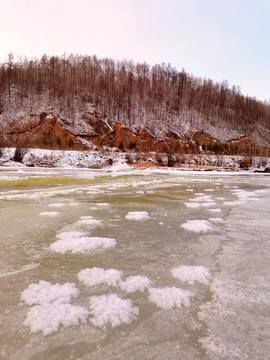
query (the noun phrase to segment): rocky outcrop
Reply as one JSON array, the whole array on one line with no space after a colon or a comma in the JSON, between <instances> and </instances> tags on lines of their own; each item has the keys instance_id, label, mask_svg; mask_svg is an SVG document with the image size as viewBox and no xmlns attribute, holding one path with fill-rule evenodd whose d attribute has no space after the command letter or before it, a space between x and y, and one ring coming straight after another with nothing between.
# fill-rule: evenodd
<instances>
[{"instance_id":1,"label":"rocky outcrop","mask_svg":"<svg viewBox=\"0 0 270 360\"><path fill-rule=\"evenodd\" d=\"M140 129L136 132L131 130L120 123L112 121L102 114L96 112L90 113L75 124L54 114L50 114L43 112L32 121L28 121L22 125L13 127L7 127L13 131L3 131L2 142L4 141L4 145L10 147L25 147L58 150L82 150L95 149L104 147L111 148L117 148L121 151L152 152L173 154L183 153L200 154L213 153L218 154L251 155L268 156L267 149L261 148L252 143L247 136L243 136L238 139L234 139L226 142L222 142L200 131L184 134L179 134L173 131L167 132L162 140L156 138L145 129Z\"/></svg>"}]
</instances>

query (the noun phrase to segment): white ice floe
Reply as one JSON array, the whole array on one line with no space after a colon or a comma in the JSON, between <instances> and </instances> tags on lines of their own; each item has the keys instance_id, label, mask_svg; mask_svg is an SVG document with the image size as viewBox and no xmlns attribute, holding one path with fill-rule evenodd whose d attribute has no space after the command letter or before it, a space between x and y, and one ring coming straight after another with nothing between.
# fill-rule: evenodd
<instances>
[{"instance_id":1,"label":"white ice floe","mask_svg":"<svg viewBox=\"0 0 270 360\"><path fill-rule=\"evenodd\" d=\"M221 213L223 211L219 208L214 208L212 209L208 209L209 212L217 213Z\"/></svg>"},{"instance_id":2,"label":"white ice floe","mask_svg":"<svg viewBox=\"0 0 270 360\"><path fill-rule=\"evenodd\" d=\"M224 223L224 220L222 218L218 217L214 218L209 218L209 221L216 223Z\"/></svg>"},{"instance_id":3,"label":"white ice floe","mask_svg":"<svg viewBox=\"0 0 270 360\"><path fill-rule=\"evenodd\" d=\"M35 305L42 305L52 303L54 302L60 304L65 303L69 303L72 298L76 298L80 292L73 283L65 283L61 285L59 283L53 284L52 283L42 280L37 283L33 283L28 286L21 294L21 299L30 306Z\"/></svg>"},{"instance_id":4,"label":"white ice floe","mask_svg":"<svg viewBox=\"0 0 270 360\"><path fill-rule=\"evenodd\" d=\"M195 281L207 285L209 284L210 275L209 271L206 267L202 266L184 266L184 265L174 269L173 268L171 272L173 277L178 279L184 282L188 282L189 284L193 285Z\"/></svg>"},{"instance_id":5,"label":"white ice floe","mask_svg":"<svg viewBox=\"0 0 270 360\"><path fill-rule=\"evenodd\" d=\"M123 274L122 272L115 269L110 269L106 270L101 268L95 268L88 268L80 271L77 275L78 279L86 286L91 287L103 284L110 286L117 286L122 279Z\"/></svg>"},{"instance_id":6,"label":"white ice floe","mask_svg":"<svg viewBox=\"0 0 270 360\"><path fill-rule=\"evenodd\" d=\"M116 327L122 324L128 324L135 320L139 314L139 308L133 306L131 299L123 299L119 298L116 294L109 294L111 295L92 296L90 299L90 314L94 316L90 320L95 327L103 328L110 324L112 327Z\"/></svg>"},{"instance_id":7,"label":"white ice floe","mask_svg":"<svg viewBox=\"0 0 270 360\"><path fill-rule=\"evenodd\" d=\"M55 303L51 303L53 304L38 305L31 308L28 312L25 320L23 324L24 326L29 327L32 333L42 332L44 336L51 334L57 331L60 325L66 328L72 326L78 325L81 323L85 324L89 313L85 308L65 303L63 304Z\"/></svg>"},{"instance_id":8,"label":"white ice floe","mask_svg":"<svg viewBox=\"0 0 270 360\"><path fill-rule=\"evenodd\" d=\"M151 284L151 280L148 277L144 276L138 275L136 276L131 276L125 279L124 281L120 282L119 286L120 286L122 290L124 290L129 293L131 293L137 291L141 291L141 292L145 291L145 289L149 288Z\"/></svg>"},{"instance_id":9,"label":"white ice floe","mask_svg":"<svg viewBox=\"0 0 270 360\"><path fill-rule=\"evenodd\" d=\"M185 205L186 207L191 208L198 208L202 205L198 202L186 202Z\"/></svg>"},{"instance_id":10,"label":"white ice floe","mask_svg":"<svg viewBox=\"0 0 270 360\"><path fill-rule=\"evenodd\" d=\"M41 216L52 217L56 217L60 215L60 213L58 212L42 212L38 215Z\"/></svg>"},{"instance_id":11,"label":"white ice floe","mask_svg":"<svg viewBox=\"0 0 270 360\"><path fill-rule=\"evenodd\" d=\"M111 238L93 237L89 237L83 232L71 231L73 232L65 232L57 235L58 240L50 245L50 249L56 252L64 254L69 251L73 253L83 253L88 251L92 251L98 249L104 249L111 248L116 246L116 240Z\"/></svg>"},{"instance_id":12,"label":"white ice floe","mask_svg":"<svg viewBox=\"0 0 270 360\"><path fill-rule=\"evenodd\" d=\"M209 189L205 189L204 191L209 192L213 192L215 190L211 188L207 188Z\"/></svg>"},{"instance_id":13,"label":"white ice floe","mask_svg":"<svg viewBox=\"0 0 270 360\"><path fill-rule=\"evenodd\" d=\"M176 308L189 307L190 305L190 298L192 295L192 293L188 291L179 288L173 287L168 287L164 288L150 288L149 291L149 295L148 299L156 304L156 306L162 309L169 310Z\"/></svg>"},{"instance_id":14,"label":"white ice floe","mask_svg":"<svg viewBox=\"0 0 270 360\"><path fill-rule=\"evenodd\" d=\"M187 230L195 232L205 232L211 230L212 228L211 224L206 220L188 220L187 222L182 224L181 227Z\"/></svg>"},{"instance_id":15,"label":"white ice floe","mask_svg":"<svg viewBox=\"0 0 270 360\"><path fill-rule=\"evenodd\" d=\"M186 189L187 192L193 192L194 190L190 188Z\"/></svg>"},{"instance_id":16,"label":"white ice floe","mask_svg":"<svg viewBox=\"0 0 270 360\"><path fill-rule=\"evenodd\" d=\"M134 211L132 212L128 212L128 213L125 218L128 220L136 220L136 221L149 219L149 215L148 212L144 211Z\"/></svg>"},{"instance_id":17,"label":"white ice floe","mask_svg":"<svg viewBox=\"0 0 270 360\"><path fill-rule=\"evenodd\" d=\"M77 206L81 203L77 202L72 202L67 205L71 206Z\"/></svg>"},{"instance_id":18,"label":"white ice floe","mask_svg":"<svg viewBox=\"0 0 270 360\"><path fill-rule=\"evenodd\" d=\"M59 208L64 206L66 204L62 203L58 202L60 203L52 203L48 204L48 207Z\"/></svg>"}]
</instances>

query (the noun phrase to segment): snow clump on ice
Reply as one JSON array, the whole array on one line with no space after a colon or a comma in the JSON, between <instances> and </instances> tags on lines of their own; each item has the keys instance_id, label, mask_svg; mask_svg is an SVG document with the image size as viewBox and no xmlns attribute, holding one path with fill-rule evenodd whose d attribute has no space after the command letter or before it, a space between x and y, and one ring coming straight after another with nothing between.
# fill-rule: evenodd
<instances>
[{"instance_id":1,"label":"snow clump on ice","mask_svg":"<svg viewBox=\"0 0 270 360\"><path fill-rule=\"evenodd\" d=\"M144 211L134 211L132 212L128 212L128 213L125 218L128 220L134 220L138 221L141 220L145 220L149 218L149 216L148 212Z\"/></svg>"},{"instance_id":2,"label":"snow clump on ice","mask_svg":"<svg viewBox=\"0 0 270 360\"><path fill-rule=\"evenodd\" d=\"M212 209L208 209L209 212L217 213L221 213L222 212L220 208L214 208Z\"/></svg>"},{"instance_id":3,"label":"snow clump on ice","mask_svg":"<svg viewBox=\"0 0 270 360\"><path fill-rule=\"evenodd\" d=\"M54 285L46 281L41 280L37 283L30 284L21 294L21 299L27 304L31 306L34 305L28 312L25 320L23 324L25 326L30 327L30 331L34 333L42 331L45 336L57 331L60 325L68 327L86 322L89 313L85 308L78 306L74 306L70 304L72 298L76 298L80 293L73 283L55 284Z\"/></svg>"},{"instance_id":4,"label":"snow clump on ice","mask_svg":"<svg viewBox=\"0 0 270 360\"><path fill-rule=\"evenodd\" d=\"M64 206L66 204L62 203L58 202L60 203L52 203L48 204L48 207L59 208Z\"/></svg>"},{"instance_id":5,"label":"snow clump on ice","mask_svg":"<svg viewBox=\"0 0 270 360\"><path fill-rule=\"evenodd\" d=\"M171 273L173 277L178 279L184 282L188 282L189 284L193 285L195 281L196 281L203 284L208 285L209 283L210 274L209 271L206 267L202 266L180 266L180 267L172 269Z\"/></svg>"},{"instance_id":6,"label":"snow clump on ice","mask_svg":"<svg viewBox=\"0 0 270 360\"><path fill-rule=\"evenodd\" d=\"M214 218L209 218L209 221L216 223L224 223L224 220L222 218L218 217Z\"/></svg>"},{"instance_id":7,"label":"snow clump on ice","mask_svg":"<svg viewBox=\"0 0 270 360\"><path fill-rule=\"evenodd\" d=\"M190 305L190 298L193 294L191 292L174 287L168 287L164 288L150 288L149 291L149 295L148 299L156 304L156 306L162 309L169 310L176 308L189 307Z\"/></svg>"},{"instance_id":8,"label":"snow clump on ice","mask_svg":"<svg viewBox=\"0 0 270 360\"><path fill-rule=\"evenodd\" d=\"M77 274L78 279L86 286L91 287L101 284L104 284L110 286L117 286L120 281L121 281L123 274L122 272L115 269L111 269L105 270L101 268L95 268L97 267L89 269L90 268L88 268L81 271Z\"/></svg>"},{"instance_id":9,"label":"snow clump on ice","mask_svg":"<svg viewBox=\"0 0 270 360\"><path fill-rule=\"evenodd\" d=\"M101 223L101 221L93 218L92 216L81 216L80 221L79 219L78 223L84 225L89 225L94 227L100 225Z\"/></svg>"},{"instance_id":10,"label":"snow clump on ice","mask_svg":"<svg viewBox=\"0 0 270 360\"><path fill-rule=\"evenodd\" d=\"M149 288L151 284L151 280L148 277L139 275L137 276L131 276L127 278L119 284L119 285L121 289L127 291L125 292L131 293L137 291L141 291L141 292L145 291L145 289Z\"/></svg>"},{"instance_id":11,"label":"snow clump on ice","mask_svg":"<svg viewBox=\"0 0 270 360\"><path fill-rule=\"evenodd\" d=\"M122 324L128 324L135 320L139 314L139 308L133 306L131 299L123 299L119 298L116 294L109 294L111 295L92 296L90 299L90 313L94 317L90 320L94 326L101 328L106 327L109 323L112 327L116 327Z\"/></svg>"},{"instance_id":12,"label":"snow clump on ice","mask_svg":"<svg viewBox=\"0 0 270 360\"><path fill-rule=\"evenodd\" d=\"M83 253L88 251L92 251L98 249L105 249L117 246L116 245L116 240L111 238L93 237L87 237L85 233L81 232L71 231L73 232L66 232L58 234L56 237L60 239L50 245L50 249L58 253L62 253L63 254L69 251L73 253Z\"/></svg>"},{"instance_id":13,"label":"snow clump on ice","mask_svg":"<svg viewBox=\"0 0 270 360\"><path fill-rule=\"evenodd\" d=\"M73 297L77 297L80 292L73 283L65 283L62 285L58 284L60 283L52 284L46 281L42 280L37 283L33 283L29 285L27 289L24 290L21 294L21 299L27 304L31 306L34 305L41 305L48 304L53 302L61 304L70 302Z\"/></svg>"},{"instance_id":14,"label":"snow clump on ice","mask_svg":"<svg viewBox=\"0 0 270 360\"><path fill-rule=\"evenodd\" d=\"M188 220L187 222L182 224L181 227L187 230L195 232L206 232L212 229L212 227L210 223L206 220Z\"/></svg>"},{"instance_id":15,"label":"snow clump on ice","mask_svg":"<svg viewBox=\"0 0 270 360\"><path fill-rule=\"evenodd\" d=\"M96 206L98 206L102 208L109 208L111 205L108 203L96 203Z\"/></svg>"},{"instance_id":16,"label":"snow clump on ice","mask_svg":"<svg viewBox=\"0 0 270 360\"><path fill-rule=\"evenodd\" d=\"M55 217L59 216L60 215L59 212L42 212L38 215L40 216Z\"/></svg>"},{"instance_id":17,"label":"snow clump on ice","mask_svg":"<svg viewBox=\"0 0 270 360\"><path fill-rule=\"evenodd\" d=\"M65 328L83 323L85 324L89 313L85 308L65 303L63 304L53 303L40 306L40 305L32 307L28 312L25 320L23 325L29 327L32 333L43 332L44 337L45 336L57 331L60 325L63 325Z\"/></svg>"},{"instance_id":18,"label":"snow clump on ice","mask_svg":"<svg viewBox=\"0 0 270 360\"><path fill-rule=\"evenodd\" d=\"M198 202L186 202L185 205L186 207L191 208L198 208L202 205Z\"/></svg>"}]
</instances>

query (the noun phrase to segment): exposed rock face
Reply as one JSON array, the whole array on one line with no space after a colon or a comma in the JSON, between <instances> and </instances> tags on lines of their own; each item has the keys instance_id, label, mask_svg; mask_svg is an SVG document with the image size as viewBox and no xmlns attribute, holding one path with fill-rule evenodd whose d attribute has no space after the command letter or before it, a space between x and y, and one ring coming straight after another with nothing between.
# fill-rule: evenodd
<instances>
[{"instance_id":1,"label":"exposed rock face","mask_svg":"<svg viewBox=\"0 0 270 360\"><path fill-rule=\"evenodd\" d=\"M164 135L162 141L156 138L145 129L141 129L136 132L134 132L118 122L112 122L102 114L94 112L88 116L83 117L73 125L72 122L59 117L54 114L49 114L42 112L39 116L18 126L8 127L14 129L12 131L2 130L5 146L14 147L24 147L66 150L86 150L104 146L111 148L115 147L122 151L150 152L165 153L203 153L207 151L210 153L231 154L248 154L259 155L259 151L263 152L265 150L265 156L267 156L267 149L260 149L250 142L250 140L247 136L243 136L238 139L222 142L202 132L197 132L190 134L181 134L171 131Z\"/></svg>"}]
</instances>

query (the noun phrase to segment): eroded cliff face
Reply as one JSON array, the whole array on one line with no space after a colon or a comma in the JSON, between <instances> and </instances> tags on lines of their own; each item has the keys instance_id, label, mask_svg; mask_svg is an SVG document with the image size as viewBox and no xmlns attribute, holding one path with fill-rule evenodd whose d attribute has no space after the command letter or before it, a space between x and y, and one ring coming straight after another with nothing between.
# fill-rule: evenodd
<instances>
[{"instance_id":1,"label":"eroded cliff face","mask_svg":"<svg viewBox=\"0 0 270 360\"><path fill-rule=\"evenodd\" d=\"M9 126L5 129L2 129L2 146L15 147L23 147L59 150L82 150L95 149L104 147L111 148L117 148L121 151L149 152L178 154L181 153L206 153L251 155L269 156L266 148L260 148L246 136L231 140L226 142L222 142L204 133L199 131L192 133L181 134L171 131L165 134L162 140L156 138L145 129L139 129L136 133L118 122L113 122L105 116L99 113L94 112L88 116L82 117L79 122L73 123L54 114L42 112L38 114L32 119L19 123L17 121L16 126Z\"/></svg>"}]
</instances>

